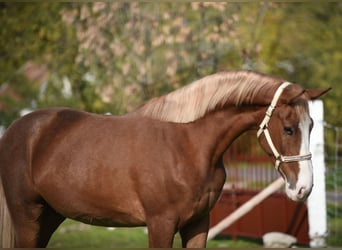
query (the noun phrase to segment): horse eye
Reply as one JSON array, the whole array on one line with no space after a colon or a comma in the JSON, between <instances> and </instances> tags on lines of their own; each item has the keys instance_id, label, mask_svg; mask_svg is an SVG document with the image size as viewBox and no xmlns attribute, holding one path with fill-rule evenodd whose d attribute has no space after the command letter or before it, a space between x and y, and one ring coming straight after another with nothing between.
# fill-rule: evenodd
<instances>
[{"instance_id":1,"label":"horse eye","mask_svg":"<svg viewBox=\"0 0 342 250\"><path fill-rule=\"evenodd\" d=\"M284 127L284 132L288 135L293 135L293 131L292 128L288 127Z\"/></svg>"}]
</instances>

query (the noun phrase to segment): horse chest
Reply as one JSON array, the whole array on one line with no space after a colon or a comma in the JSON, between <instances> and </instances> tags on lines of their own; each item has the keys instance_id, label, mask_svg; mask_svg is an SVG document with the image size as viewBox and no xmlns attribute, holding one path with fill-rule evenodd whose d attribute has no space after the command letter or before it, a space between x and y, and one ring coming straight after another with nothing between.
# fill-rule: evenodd
<instances>
[{"instance_id":1,"label":"horse chest","mask_svg":"<svg viewBox=\"0 0 342 250\"><path fill-rule=\"evenodd\" d=\"M216 202L220 194L220 192L221 191L210 188L209 188L205 190L204 191L199 197L197 201L194 201L194 205L197 211L198 210L200 212L205 211L212 208Z\"/></svg>"}]
</instances>

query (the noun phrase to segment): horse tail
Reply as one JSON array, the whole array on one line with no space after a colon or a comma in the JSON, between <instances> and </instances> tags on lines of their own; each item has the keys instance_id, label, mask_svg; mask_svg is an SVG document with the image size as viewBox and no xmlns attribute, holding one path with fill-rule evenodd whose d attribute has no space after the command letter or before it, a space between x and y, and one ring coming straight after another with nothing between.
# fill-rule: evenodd
<instances>
[{"instance_id":1,"label":"horse tail","mask_svg":"<svg viewBox=\"0 0 342 250\"><path fill-rule=\"evenodd\" d=\"M0 248L13 248L14 246L14 230L10 216L7 204L5 194L4 196L3 184L2 186L1 175L0 177Z\"/></svg>"}]
</instances>

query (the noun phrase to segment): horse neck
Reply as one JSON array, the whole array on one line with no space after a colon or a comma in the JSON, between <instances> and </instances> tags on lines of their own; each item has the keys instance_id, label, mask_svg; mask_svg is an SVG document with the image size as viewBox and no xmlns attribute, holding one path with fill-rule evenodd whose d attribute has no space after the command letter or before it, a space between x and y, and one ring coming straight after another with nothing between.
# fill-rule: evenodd
<instances>
[{"instance_id":1,"label":"horse neck","mask_svg":"<svg viewBox=\"0 0 342 250\"><path fill-rule=\"evenodd\" d=\"M239 107L232 106L210 113L195 123L196 129L197 131L195 140L197 145L200 147L199 152L201 152L208 157L210 153L209 159L211 159L210 165L214 167L223 154L235 139L248 130L257 129L260 121L265 111L264 107L243 106Z\"/></svg>"}]
</instances>

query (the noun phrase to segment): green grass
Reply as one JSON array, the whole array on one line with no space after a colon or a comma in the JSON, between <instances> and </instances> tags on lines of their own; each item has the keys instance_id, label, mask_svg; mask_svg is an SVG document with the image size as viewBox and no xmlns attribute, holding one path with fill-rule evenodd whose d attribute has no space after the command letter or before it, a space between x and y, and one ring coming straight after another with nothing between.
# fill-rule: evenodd
<instances>
[{"instance_id":1,"label":"green grass","mask_svg":"<svg viewBox=\"0 0 342 250\"><path fill-rule=\"evenodd\" d=\"M83 248L87 247L92 248L107 248L128 247L126 248L140 247L142 248L147 247L147 236L145 233L143 228L120 228L113 230L108 230L107 228L103 227L92 226L70 220L66 220L58 229L53 235L49 243L48 247L55 248Z\"/></svg>"},{"instance_id":2,"label":"green grass","mask_svg":"<svg viewBox=\"0 0 342 250\"><path fill-rule=\"evenodd\" d=\"M148 243L147 236L145 228L117 228L111 231L103 227L90 226L70 220L66 220L58 229L54 234L51 239L48 246L50 248L148 248ZM207 247L214 248L237 248L262 247L261 242L247 239L242 239L232 240L227 237L219 237L208 242ZM175 236L174 247L181 247L181 241L178 234Z\"/></svg>"},{"instance_id":3,"label":"green grass","mask_svg":"<svg viewBox=\"0 0 342 250\"><path fill-rule=\"evenodd\" d=\"M342 232L342 205L335 206L334 204L328 204L327 206L328 216L327 221L328 219L328 231L327 244L330 246L342 246L342 236L341 238Z\"/></svg>"},{"instance_id":4,"label":"green grass","mask_svg":"<svg viewBox=\"0 0 342 250\"><path fill-rule=\"evenodd\" d=\"M327 244L330 246L342 246L342 240L341 236L342 230L342 218L335 218L334 220L329 222L329 235L327 239Z\"/></svg>"}]
</instances>

